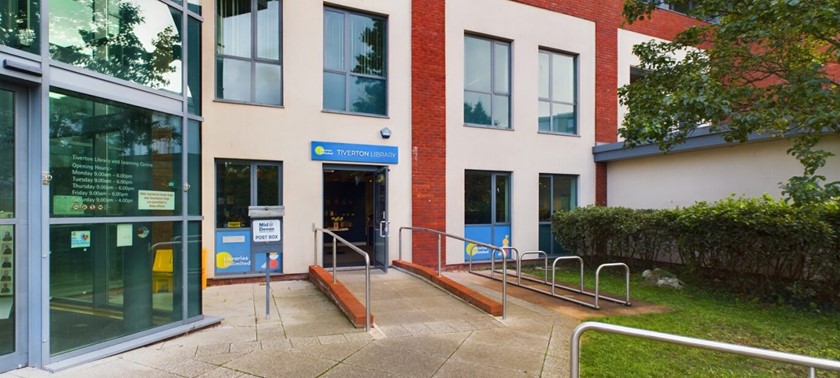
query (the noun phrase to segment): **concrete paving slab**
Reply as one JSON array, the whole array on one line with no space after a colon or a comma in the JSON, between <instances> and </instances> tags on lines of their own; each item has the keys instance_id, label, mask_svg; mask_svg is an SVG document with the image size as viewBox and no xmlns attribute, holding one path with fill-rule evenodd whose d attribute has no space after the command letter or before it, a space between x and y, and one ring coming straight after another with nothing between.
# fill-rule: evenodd
<instances>
[{"instance_id":1,"label":"concrete paving slab","mask_svg":"<svg viewBox=\"0 0 840 378\"><path fill-rule=\"evenodd\" d=\"M296 351L320 357L331 360L342 361L363 349L365 347L371 342L368 341L357 341L353 342L346 342L338 344L324 344L307 347L297 348Z\"/></svg>"},{"instance_id":2,"label":"concrete paving slab","mask_svg":"<svg viewBox=\"0 0 840 378\"><path fill-rule=\"evenodd\" d=\"M546 356L541 374L542 377L548 377L565 378L570 376L569 356L567 355L562 357Z\"/></svg>"},{"instance_id":3,"label":"concrete paving slab","mask_svg":"<svg viewBox=\"0 0 840 378\"><path fill-rule=\"evenodd\" d=\"M382 378L397 377L396 375L386 372L378 370L374 370L356 366L342 363L334 367L322 376L323 377L359 378L367 378L378 377Z\"/></svg>"},{"instance_id":4,"label":"concrete paving slab","mask_svg":"<svg viewBox=\"0 0 840 378\"><path fill-rule=\"evenodd\" d=\"M240 372L222 367L216 367L216 368L198 377L201 378L241 378L244 374Z\"/></svg>"},{"instance_id":5,"label":"concrete paving slab","mask_svg":"<svg viewBox=\"0 0 840 378\"><path fill-rule=\"evenodd\" d=\"M528 374L537 375L541 372L545 354L531 351L508 347L504 344L498 343L494 345L487 344L480 342L473 342L468 338L459 349L452 355L451 359L480 365L512 370L518 371Z\"/></svg>"},{"instance_id":6,"label":"concrete paving slab","mask_svg":"<svg viewBox=\"0 0 840 378\"><path fill-rule=\"evenodd\" d=\"M430 377L448 360L444 357L432 356L426 356L420 353L403 350L396 352L387 346L377 343L372 343L362 350L345 360L344 363L358 367L374 370L380 370L401 377ZM412 338L403 338L399 340L412 340Z\"/></svg>"},{"instance_id":7,"label":"concrete paving slab","mask_svg":"<svg viewBox=\"0 0 840 378\"><path fill-rule=\"evenodd\" d=\"M521 378L532 377L537 377L540 375L529 374L519 371L510 370L496 367L475 364L463 361L450 359L438 370L434 376L436 378L451 378L471 377L494 378L523 377Z\"/></svg>"},{"instance_id":8,"label":"concrete paving slab","mask_svg":"<svg viewBox=\"0 0 840 378\"><path fill-rule=\"evenodd\" d=\"M263 377L315 377L327 371L338 363L337 361L329 360L299 352L293 350L285 351L275 351L257 351L223 365L227 368L236 370L245 373Z\"/></svg>"}]
</instances>

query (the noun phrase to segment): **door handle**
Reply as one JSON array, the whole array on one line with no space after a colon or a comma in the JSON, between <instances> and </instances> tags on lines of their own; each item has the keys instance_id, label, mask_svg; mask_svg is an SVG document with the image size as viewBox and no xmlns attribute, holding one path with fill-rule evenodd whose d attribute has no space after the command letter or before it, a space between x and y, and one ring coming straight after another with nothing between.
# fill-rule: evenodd
<instances>
[{"instance_id":1,"label":"door handle","mask_svg":"<svg viewBox=\"0 0 840 378\"><path fill-rule=\"evenodd\" d=\"M381 237L385 238L389 236L389 223L391 222L387 221L384 220L380 222L379 227L379 231L380 237Z\"/></svg>"}]
</instances>

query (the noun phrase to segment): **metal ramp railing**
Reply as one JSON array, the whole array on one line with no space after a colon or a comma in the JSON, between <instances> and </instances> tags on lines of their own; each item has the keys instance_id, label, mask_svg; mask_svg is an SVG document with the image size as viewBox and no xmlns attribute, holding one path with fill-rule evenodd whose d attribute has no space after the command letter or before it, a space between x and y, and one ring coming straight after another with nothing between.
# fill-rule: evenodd
<instances>
[{"instance_id":1,"label":"metal ramp railing","mask_svg":"<svg viewBox=\"0 0 840 378\"><path fill-rule=\"evenodd\" d=\"M399 240L399 260L402 260L403 230L428 232L437 235L438 269L438 277L440 277L442 273L441 244L443 236L444 237L455 239L468 243L472 243L477 247L482 247L487 248L492 251L502 251L502 247L495 246L477 241L468 239L457 235L449 234L445 232L428 228L403 226L399 228L398 238ZM506 319L507 287L507 280L505 276L502 280L502 320ZM507 260L505 256L503 256L502 263L505 270L507 266ZM491 253L491 255L495 255L495 253Z\"/></svg>"},{"instance_id":2,"label":"metal ramp railing","mask_svg":"<svg viewBox=\"0 0 840 378\"><path fill-rule=\"evenodd\" d=\"M629 284L630 274L629 267L623 263L607 263L599 265L596 272L594 293L584 291L584 264L582 258L578 256L561 256L554 259L551 271L551 283L548 282L548 256L546 252L538 250L526 251L520 254L517 248L511 247L499 247L498 251L505 250L516 253L516 270L512 275L504 266L502 271L497 271L495 262L496 252L491 253L490 270L488 275L480 271L473 271L471 254L468 267L470 273L497 280L496 273L500 273L504 279L509 275L516 277L516 282L511 282L513 285L580 305L600 310L599 299L630 306L630 288ZM602 295L600 291L600 274L603 268L623 267L625 271L625 300ZM564 260L575 260L579 262L580 270L580 277L579 288L575 288L557 284L555 279L557 263ZM537 278L522 274L521 266L524 257L533 254L543 256L546 275L542 280ZM594 298L594 304L585 301L557 294L557 288L573 292L581 295ZM539 288L522 284L523 279L550 287L550 289L543 290ZM506 253L502 252L502 257L506 258Z\"/></svg>"},{"instance_id":3,"label":"metal ramp railing","mask_svg":"<svg viewBox=\"0 0 840 378\"><path fill-rule=\"evenodd\" d=\"M836 361L788 353L758 348L682 336L640 329L595 322L585 322L576 327L571 338L570 374L571 378L580 378L580 342L582 334L591 330L624 335L715 351L722 352L804 366L809 368L809 377L814 378L818 369L840 372L840 361Z\"/></svg>"},{"instance_id":4,"label":"metal ramp railing","mask_svg":"<svg viewBox=\"0 0 840 378\"><path fill-rule=\"evenodd\" d=\"M315 265L318 265L318 260L319 250L322 251L323 247L319 248L318 239L318 232L322 233L326 235L332 236L333 240L332 247L332 269L333 285L337 280L337 241L348 247L355 252L363 256L365 261L365 331L370 332L370 317L371 319L370 300L371 296L370 291L370 259L368 253L366 252L327 229L319 228L313 223L312 228L314 235L315 246L314 251L314 259ZM323 260L320 266L323 267Z\"/></svg>"}]
</instances>

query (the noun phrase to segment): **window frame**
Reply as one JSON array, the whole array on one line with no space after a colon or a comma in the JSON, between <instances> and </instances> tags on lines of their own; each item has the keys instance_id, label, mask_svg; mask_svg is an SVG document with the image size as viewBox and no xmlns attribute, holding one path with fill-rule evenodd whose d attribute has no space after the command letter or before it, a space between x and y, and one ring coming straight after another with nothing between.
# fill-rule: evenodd
<instances>
[{"instance_id":1,"label":"window frame","mask_svg":"<svg viewBox=\"0 0 840 378\"><path fill-rule=\"evenodd\" d=\"M248 189L249 197L249 204L244 207L261 205L259 202L259 183L258 171L260 167L275 167L278 171L277 194L278 196L277 201L278 205L283 205L283 161L250 160L230 159L216 159L213 164L214 170L214 226L215 230L247 229L251 228L250 216L246 216L246 221L239 227L219 227L219 211L220 205L225 205L219 203L219 182L220 178L219 171L219 166L226 163L231 163L249 167Z\"/></svg>"},{"instance_id":2,"label":"window frame","mask_svg":"<svg viewBox=\"0 0 840 378\"><path fill-rule=\"evenodd\" d=\"M502 225L512 225L513 216L512 213L512 182L513 176L512 172L495 171L473 170L467 169L464 173L465 194L464 201L465 205L464 212L464 226L487 225L491 226ZM490 204L490 223L467 223L467 210L466 205L468 202L466 196L469 193L466 187L467 183L467 175L485 175L489 176ZM495 190L498 184L497 178L501 176L506 178L505 188L507 192L505 196L505 207L506 221L498 221L499 212L498 195Z\"/></svg>"},{"instance_id":3,"label":"window frame","mask_svg":"<svg viewBox=\"0 0 840 378\"><path fill-rule=\"evenodd\" d=\"M464 35L464 83L463 87L464 99L464 104L466 104L467 93L472 93L482 95L490 95L490 109L489 113L491 124L487 125L467 122L466 117L464 117L463 122L464 126L496 129L503 130L513 130L512 92L513 92L512 78L513 74L512 65L513 45L512 41L484 36L475 34L468 33ZM466 81L466 69L468 57L466 53L466 40L470 38L487 41L491 43L490 56L490 91L486 92L467 88ZM508 50L507 61L507 92L497 90L496 79L496 63L495 54L497 45L502 45L507 46ZM507 127L496 126L492 124L494 118L494 101L496 97L507 97L508 112L507 117Z\"/></svg>"},{"instance_id":4,"label":"window frame","mask_svg":"<svg viewBox=\"0 0 840 378\"><path fill-rule=\"evenodd\" d=\"M538 84L538 109L541 102L549 102L549 130L544 130L540 129L539 117L539 110L537 124L539 133L558 135L575 136L580 136L579 101L579 67L578 60L579 56L576 54L548 49L544 48L540 48L538 52L538 66L539 64L539 54L547 54L549 58L548 67L548 97L541 97ZM553 96L555 90L554 85L554 77L553 62L556 56L562 56L572 58L573 72L572 93L573 97L571 103L563 101L554 101ZM554 131L554 110L555 105L563 105L572 106L575 129L574 132Z\"/></svg>"},{"instance_id":5,"label":"window frame","mask_svg":"<svg viewBox=\"0 0 840 378\"><path fill-rule=\"evenodd\" d=\"M214 64L215 70L214 91L215 101L220 102L266 106L271 107L284 107L284 87L285 83L283 38L284 34L284 23L283 0L269 0L279 2L278 18L277 20L279 33L277 42L279 51L278 59L259 58L258 53L258 38L259 30L258 21L259 15L258 4L259 0L249 0L251 4L250 19L250 58L225 54L219 51L223 48L221 38L221 17L219 13L219 5L228 0L216 0L215 13L215 28ZM250 66L250 100L248 101L224 98L220 81L219 62L227 59L243 62L248 62ZM274 104L256 101L257 84L257 64L280 66L280 73L279 104Z\"/></svg>"},{"instance_id":6,"label":"window frame","mask_svg":"<svg viewBox=\"0 0 840 378\"><path fill-rule=\"evenodd\" d=\"M538 177L538 240L542 239L540 234L545 226L549 226L549 231L551 238L551 242L549 250L543 251L551 255L555 255L565 253L554 238L554 232L551 226L551 216L557 211L561 209L554 209L554 203L556 183L557 179L568 179L572 180L570 197L569 210L575 210L579 205L579 195L580 176L572 174L562 174L540 173ZM549 186L549 196L548 200L549 206L549 221L542 221L540 216L542 201L541 197L542 193L539 189L540 181L544 178L550 179Z\"/></svg>"},{"instance_id":7,"label":"window frame","mask_svg":"<svg viewBox=\"0 0 840 378\"><path fill-rule=\"evenodd\" d=\"M322 112L388 118L390 113L389 88L389 20L387 16L370 12L359 11L326 5L323 10L323 17L328 12L340 13L343 17L342 62L343 67L341 70L326 67L326 61L322 62ZM384 48L383 57L383 76L351 72L350 62L352 58L350 44L351 40L349 19L352 15L382 20L385 25L383 35L383 44ZM385 89L384 98L384 114L361 112L351 110L350 84L353 77L378 80L383 80ZM344 110L326 108L324 99L326 98L323 87L324 76L328 73L344 75ZM323 53L326 57L326 35L324 35Z\"/></svg>"}]
</instances>

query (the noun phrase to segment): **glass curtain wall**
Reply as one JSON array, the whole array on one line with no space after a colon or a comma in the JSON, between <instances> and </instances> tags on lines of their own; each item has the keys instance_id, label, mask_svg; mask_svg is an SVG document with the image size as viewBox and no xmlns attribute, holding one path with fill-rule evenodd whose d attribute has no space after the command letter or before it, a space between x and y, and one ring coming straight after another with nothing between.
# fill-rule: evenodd
<instances>
[{"instance_id":1,"label":"glass curtain wall","mask_svg":"<svg viewBox=\"0 0 840 378\"><path fill-rule=\"evenodd\" d=\"M40 49L40 21L39 2L34 0L2 0L0 3L0 44L28 52L38 54Z\"/></svg>"},{"instance_id":2,"label":"glass curtain wall","mask_svg":"<svg viewBox=\"0 0 840 378\"><path fill-rule=\"evenodd\" d=\"M15 278L15 224L3 224L15 217L15 107L15 96L13 92L0 89L0 262L0 306L0 356L15 352L16 343Z\"/></svg>"}]
</instances>

